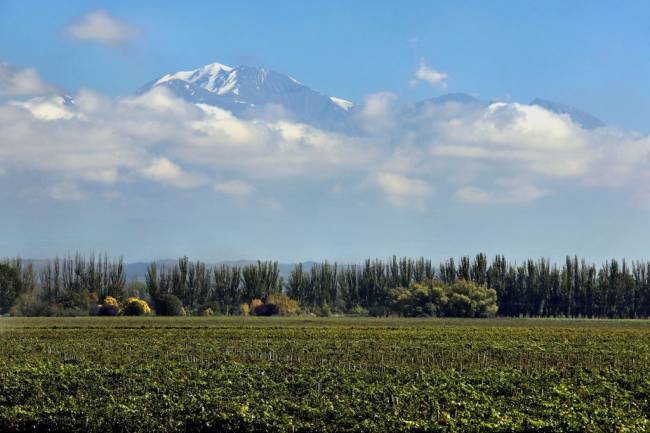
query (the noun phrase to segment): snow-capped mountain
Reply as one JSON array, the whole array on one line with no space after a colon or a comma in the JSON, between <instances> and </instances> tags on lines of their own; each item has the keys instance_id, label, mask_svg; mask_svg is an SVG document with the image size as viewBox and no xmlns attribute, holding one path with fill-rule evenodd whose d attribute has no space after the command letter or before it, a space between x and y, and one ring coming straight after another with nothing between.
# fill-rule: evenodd
<instances>
[{"instance_id":1,"label":"snow-capped mountain","mask_svg":"<svg viewBox=\"0 0 650 433\"><path fill-rule=\"evenodd\" d=\"M331 128L343 127L346 123L348 111L355 105L351 102L337 97L331 97L313 90L291 77L265 68L242 66L232 67L217 63L212 63L194 70L178 72L166 75L145 86L141 92L160 86L166 87L178 96L192 103L202 103L217 106L227 110L239 117L248 118L263 117L268 110L283 110L288 118L320 127Z\"/></svg>"},{"instance_id":2,"label":"snow-capped mountain","mask_svg":"<svg viewBox=\"0 0 650 433\"><path fill-rule=\"evenodd\" d=\"M292 120L331 130L354 128L350 115L356 108L354 103L344 99L323 94L304 85L292 77L261 67L240 66L232 67L217 63L212 63L196 69L167 74L149 83L139 91L143 93L155 87L165 87L178 96L192 103L201 103L215 106L230 111L236 116L247 119L264 118L273 113L274 118L280 114ZM479 109L491 103L464 93L450 93L418 102L405 104L402 108L402 115L411 116L435 106L452 104L459 109L470 106ZM529 104L538 106L555 113L568 115L573 121L586 129L594 129L604 126L604 122L589 114L564 104L543 99L537 97Z\"/></svg>"}]
</instances>

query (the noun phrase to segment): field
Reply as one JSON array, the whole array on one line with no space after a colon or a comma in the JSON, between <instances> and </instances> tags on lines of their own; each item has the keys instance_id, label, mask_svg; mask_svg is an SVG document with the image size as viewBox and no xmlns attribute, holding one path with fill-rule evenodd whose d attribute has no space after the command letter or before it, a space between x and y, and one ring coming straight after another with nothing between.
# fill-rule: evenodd
<instances>
[{"instance_id":1,"label":"field","mask_svg":"<svg viewBox=\"0 0 650 433\"><path fill-rule=\"evenodd\" d=\"M0 318L0 431L95 431L152 432L197 431L279 431L283 432L336 431L401 432L650 432L650 322L633 320L473 319L255 318L91 318Z\"/></svg>"}]
</instances>

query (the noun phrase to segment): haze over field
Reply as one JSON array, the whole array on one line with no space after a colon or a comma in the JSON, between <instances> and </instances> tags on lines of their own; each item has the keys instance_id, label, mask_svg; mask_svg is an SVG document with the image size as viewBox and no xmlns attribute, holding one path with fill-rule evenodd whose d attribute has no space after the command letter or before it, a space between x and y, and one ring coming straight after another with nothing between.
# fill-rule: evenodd
<instances>
[{"instance_id":1,"label":"haze over field","mask_svg":"<svg viewBox=\"0 0 650 433\"><path fill-rule=\"evenodd\" d=\"M650 113L648 4L629 2L625 10L564 4L524 5L509 3L491 9L480 2L438 5L415 1L408 9L362 2L353 7L328 3L282 4L270 11L255 5L198 4L184 10L156 2L128 3L68 2L64 5L8 1L0 6L0 255L42 259L69 252L123 254L129 263L187 255L211 262L263 258L287 262L328 259L349 262L392 255L425 256L435 260L482 251L516 258L545 256L557 260L574 253L596 262L610 257L647 258L650 209Z\"/></svg>"}]
</instances>

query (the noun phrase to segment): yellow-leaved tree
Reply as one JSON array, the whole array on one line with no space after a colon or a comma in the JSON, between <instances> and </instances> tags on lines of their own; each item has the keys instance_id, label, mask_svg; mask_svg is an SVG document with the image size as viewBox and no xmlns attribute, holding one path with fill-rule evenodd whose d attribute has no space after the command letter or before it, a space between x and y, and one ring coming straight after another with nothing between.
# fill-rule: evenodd
<instances>
[{"instance_id":1,"label":"yellow-leaved tree","mask_svg":"<svg viewBox=\"0 0 650 433\"><path fill-rule=\"evenodd\" d=\"M147 302L141 299L134 297L129 297L125 306L123 310L123 314L129 316L134 316L147 315L151 314L151 309Z\"/></svg>"},{"instance_id":2,"label":"yellow-leaved tree","mask_svg":"<svg viewBox=\"0 0 650 433\"><path fill-rule=\"evenodd\" d=\"M250 302L250 312L253 314L255 314L256 309L261 306L265 304L264 303L261 299L256 299L258 298L254 299Z\"/></svg>"},{"instance_id":3,"label":"yellow-leaved tree","mask_svg":"<svg viewBox=\"0 0 650 433\"><path fill-rule=\"evenodd\" d=\"M272 293L267 296L267 304L275 304L278 308L279 314L283 316L292 315L296 315L299 311L299 305L297 301L290 298L287 294L281 293Z\"/></svg>"}]
</instances>

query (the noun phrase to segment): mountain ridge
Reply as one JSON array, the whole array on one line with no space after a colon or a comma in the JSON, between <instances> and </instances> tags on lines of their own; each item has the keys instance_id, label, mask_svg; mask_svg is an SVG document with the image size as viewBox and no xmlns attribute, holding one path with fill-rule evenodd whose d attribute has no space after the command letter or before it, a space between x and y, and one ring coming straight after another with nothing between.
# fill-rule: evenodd
<instances>
[{"instance_id":1,"label":"mountain ridge","mask_svg":"<svg viewBox=\"0 0 650 433\"><path fill-rule=\"evenodd\" d=\"M281 106L289 120L293 120L329 130L350 130L351 118L358 106L354 102L314 90L292 77L263 67L245 66L231 67L218 62L214 62L195 69L174 72L163 75L142 87L137 93L144 93L156 87L165 87L177 96L191 103L215 106L228 111L238 117L246 119L264 118L266 109L270 106ZM573 122L586 129L595 129L605 126L605 123L593 115L567 104L537 97L527 105L535 105L557 114L568 115ZM452 104L476 106L489 105L492 101L483 101L467 93L456 92L441 95L410 104L412 110L418 111L425 108L430 104L440 105Z\"/></svg>"},{"instance_id":2,"label":"mountain ridge","mask_svg":"<svg viewBox=\"0 0 650 433\"><path fill-rule=\"evenodd\" d=\"M238 117L250 119L262 116L267 106L272 105L282 106L287 112L290 119L328 129L338 129L346 126L348 112L354 105L351 101L317 92L290 76L266 68L247 66L232 67L218 63L212 63L196 69L166 74L141 88L139 94L157 87L164 87L188 102L208 104L228 110Z\"/></svg>"},{"instance_id":3,"label":"mountain ridge","mask_svg":"<svg viewBox=\"0 0 650 433\"><path fill-rule=\"evenodd\" d=\"M536 105L557 114L566 114L576 123L586 129L596 129L605 126L604 122L596 117L586 112L569 105L562 103L537 97L530 102L530 105Z\"/></svg>"}]
</instances>

